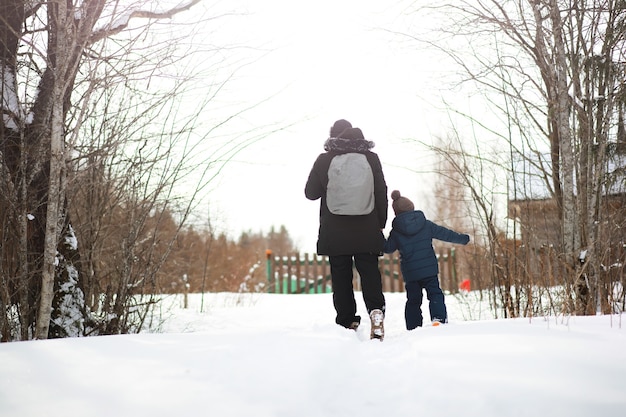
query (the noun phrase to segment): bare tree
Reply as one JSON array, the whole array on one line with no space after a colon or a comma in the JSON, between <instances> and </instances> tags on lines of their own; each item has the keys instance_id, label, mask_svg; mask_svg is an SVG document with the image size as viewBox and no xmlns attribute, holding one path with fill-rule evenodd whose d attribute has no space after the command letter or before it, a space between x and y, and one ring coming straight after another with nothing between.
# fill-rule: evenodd
<instances>
[{"instance_id":1,"label":"bare tree","mask_svg":"<svg viewBox=\"0 0 626 417\"><path fill-rule=\"evenodd\" d=\"M54 0L50 2L7 0L0 5L0 84L2 120L0 127L0 335L3 340L67 336L96 329L106 333L124 332L141 327L141 321L129 322L130 303L143 303L134 296L143 293L135 289L150 284L171 248L172 241L160 242L158 230L173 212L179 229L195 205L194 200L231 157L263 134L249 135L214 148L210 155L200 158L194 133L206 104L219 92L225 80L219 81L191 108L179 98L188 82L197 74L166 78L158 76L170 64L182 62L191 47L175 37L147 37L160 19L168 19L200 2L192 0L167 7L148 2L122 2L115 0L87 0L75 3ZM202 127L206 136L245 109L218 117ZM117 257L117 265L104 268L99 263L107 251ZM187 183L191 171L195 175L193 185L182 192L178 184ZM95 320L88 310L114 320ZM99 280L112 284L108 293ZM82 238L82 257L76 240ZM111 230L114 221L119 221L117 231ZM74 229L70 216L79 220ZM74 303L74 314L68 311Z\"/></svg>"},{"instance_id":2,"label":"bare tree","mask_svg":"<svg viewBox=\"0 0 626 417\"><path fill-rule=\"evenodd\" d=\"M556 215L547 230L557 228L556 240L539 228L534 228L534 237L527 242L538 244L533 250L540 251L542 245L553 248L554 263L561 266L550 270L557 274L571 301L564 301L567 311L589 314L600 308L606 312L611 311L609 283L605 282L605 294L601 294L605 265L613 263L609 258L617 253L610 246L620 246L620 237L609 242L603 238L616 225L623 225L625 213L607 201L623 200L624 188L609 190L607 180L623 184L623 171L617 169L607 150L620 148L619 132L623 130L624 118L620 116L623 103L626 34L624 1L594 1L524 0L508 2L493 0L443 2L434 10L446 12L438 15L442 24L435 42L419 36L442 53L461 69L464 88L485 97L490 117L473 115L472 119L486 127L481 132L507 144L501 147L510 160L508 164L514 198L528 202L518 206L522 211L535 210L541 205L532 203L538 196L525 194L524 184L542 182L543 213L550 204L554 205ZM523 229L527 231L536 217L528 213ZM520 160L529 171L518 171ZM467 133L464 137L474 137L475 133ZM526 274L532 270L529 263Z\"/></svg>"}]
</instances>

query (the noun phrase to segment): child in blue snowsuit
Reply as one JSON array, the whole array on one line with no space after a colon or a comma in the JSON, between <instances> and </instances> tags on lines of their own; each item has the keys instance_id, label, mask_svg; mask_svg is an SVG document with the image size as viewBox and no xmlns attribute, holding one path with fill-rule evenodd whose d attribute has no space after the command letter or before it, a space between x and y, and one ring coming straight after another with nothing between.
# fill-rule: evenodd
<instances>
[{"instance_id":1,"label":"child in blue snowsuit","mask_svg":"<svg viewBox=\"0 0 626 417\"><path fill-rule=\"evenodd\" d=\"M401 269L405 285L407 296L405 307L405 319L407 331L422 326L423 322L421 307L423 296L423 291L425 288L429 304L430 317L434 325L441 323L447 323L447 312L443 293L440 287L438 276L439 268L437 259L432 244L433 239L465 245L469 242L470 238L468 234L461 234L427 220L423 212L415 209L413 203L405 197L401 197L399 190L395 190L390 194L393 201L392 206L396 216L392 222L392 228L384 248L384 253L392 253L398 249L400 255Z\"/></svg>"}]
</instances>

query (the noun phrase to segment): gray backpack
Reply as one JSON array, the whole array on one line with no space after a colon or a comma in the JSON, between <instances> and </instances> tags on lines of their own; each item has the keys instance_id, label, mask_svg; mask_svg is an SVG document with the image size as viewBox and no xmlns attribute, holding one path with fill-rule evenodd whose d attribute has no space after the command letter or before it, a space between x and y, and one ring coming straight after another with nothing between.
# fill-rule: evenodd
<instances>
[{"instance_id":1,"label":"gray backpack","mask_svg":"<svg viewBox=\"0 0 626 417\"><path fill-rule=\"evenodd\" d=\"M326 200L329 211L333 214L340 215L365 215L372 212L375 204L374 191L374 179L371 167L365 155L360 153L348 153L335 156L331 161L328 171L327 200Z\"/></svg>"}]
</instances>

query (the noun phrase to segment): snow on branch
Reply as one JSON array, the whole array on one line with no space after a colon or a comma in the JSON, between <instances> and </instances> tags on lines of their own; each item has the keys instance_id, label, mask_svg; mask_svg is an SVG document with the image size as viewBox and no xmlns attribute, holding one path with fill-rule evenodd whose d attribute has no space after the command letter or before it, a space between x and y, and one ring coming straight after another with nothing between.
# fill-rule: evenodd
<instances>
[{"instance_id":1,"label":"snow on branch","mask_svg":"<svg viewBox=\"0 0 626 417\"><path fill-rule=\"evenodd\" d=\"M165 19L170 18L179 13L190 9L191 7L200 2L200 0L187 0L172 8L164 11L159 12L144 10L132 10L120 15L110 23L101 28L94 31L90 38L90 43L94 43L102 39L118 33L127 28L131 19L136 18L159 19Z\"/></svg>"},{"instance_id":2,"label":"snow on branch","mask_svg":"<svg viewBox=\"0 0 626 417\"><path fill-rule=\"evenodd\" d=\"M0 90L2 95L0 99L0 111L2 114L2 122L7 129L18 130L20 123L28 123L32 122L32 114L27 116L21 107L20 104L17 93L17 86L15 76L12 69L0 63Z\"/></svg>"}]
</instances>

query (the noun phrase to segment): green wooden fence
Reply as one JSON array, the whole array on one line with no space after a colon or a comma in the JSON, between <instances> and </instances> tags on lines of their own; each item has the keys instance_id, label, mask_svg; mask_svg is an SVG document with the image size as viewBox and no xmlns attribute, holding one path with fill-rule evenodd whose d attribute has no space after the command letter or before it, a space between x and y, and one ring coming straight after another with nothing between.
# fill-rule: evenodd
<instances>
[{"instance_id":1,"label":"green wooden fence","mask_svg":"<svg viewBox=\"0 0 626 417\"><path fill-rule=\"evenodd\" d=\"M271 293L294 294L304 294L327 293L332 292L329 261L327 256L321 256L314 254L298 254L276 255L269 249L266 256L267 291ZM384 292L404 292L404 285L400 268L398 252L387 254L379 258L379 267L381 273ZM444 290L448 287L454 289L458 288L458 282L456 275L454 248L449 249L438 255L440 267L440 277ZM355 278L353 282L355 290L360 291L360 278L355 268L354 274Z\"/></svg>"}]
</instances>

